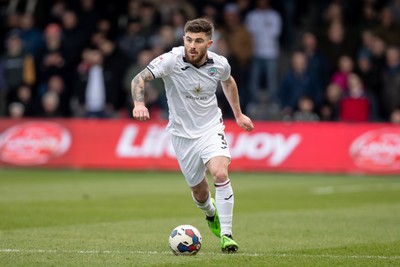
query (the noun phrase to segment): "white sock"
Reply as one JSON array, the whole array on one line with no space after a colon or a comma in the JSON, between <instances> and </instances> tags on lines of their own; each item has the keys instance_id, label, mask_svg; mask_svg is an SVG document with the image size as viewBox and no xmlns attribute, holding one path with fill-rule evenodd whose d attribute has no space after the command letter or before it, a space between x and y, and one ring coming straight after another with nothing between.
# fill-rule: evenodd
<instances>
[{"instance_id":1,"label":"white sock","mask_svg":"<svg viewBox=\"0 0 400 267\"><path fill-rule=\"evenodd\" d=\"M211 193L209 193L209 195L207 199L204 203L202 203L196 200L192 191L192 197L194 201L197 206L198 207L205 212L206 216L211 217L215 215L215 208L213 204L212 205L211 197Z\"/></svg>"},{"instance_id":2,"label":"white sock","mask_svg":"<svg viewBox=\"0 0 400 267\"><path fill-rule=\"evenodd\" d=\"M232 235L232 219L233 215L234 197L232 188L229 179L223 183L214 183L216 192L215 194L216 200L216 204L219 216L221 228L221 235Z\"/></svg>"}]
</instances>

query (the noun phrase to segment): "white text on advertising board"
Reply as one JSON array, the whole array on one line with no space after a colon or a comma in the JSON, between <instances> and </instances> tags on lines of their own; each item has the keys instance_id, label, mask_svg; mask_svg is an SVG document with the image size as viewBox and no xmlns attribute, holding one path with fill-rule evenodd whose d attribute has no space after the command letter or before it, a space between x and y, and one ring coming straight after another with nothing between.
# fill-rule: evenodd
<instances>
[{"instance_id":1,"label":"white text on advertising board","mask_svg":"<svg viewBox=\"0 0 400 267\"><path fill-rule=\"evenodd\" d=\"M277 166L287 159L301 142L301 136L298 134L291 134L285 137L282 133L269 133L263 132L248 134L250 133L238 133L226 132L227 141L229 141L232 158L240 158L244 157L253 160L267 160L268 165L273 166ZM153 125L149 127L141 140L138 140L140 128L134 125L128 125L123 130L117 145L116 152L117 156L121 158L159 158L165 156L175 158L175 154L170 139L170 134L165 131L164 127Z\"/></svg>"}]
</instances>

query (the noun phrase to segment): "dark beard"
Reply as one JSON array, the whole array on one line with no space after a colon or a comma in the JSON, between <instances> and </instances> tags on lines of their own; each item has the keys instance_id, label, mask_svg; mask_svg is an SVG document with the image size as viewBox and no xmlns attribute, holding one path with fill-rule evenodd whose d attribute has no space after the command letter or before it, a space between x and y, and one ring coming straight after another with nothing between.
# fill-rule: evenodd
<instances>
[{"instance_id":1,"label":"dark beard","mask_svg":"<svg viewBox=\"0 0 400 267\"><path fill-rule=\"evenodd\" d=\"M194 66L198 66L197 67L201 66L204 62L202 62L205 57L206 53L203 54L199 54L198 52L197 56L198 56L196 60L192 60L190 56L186 50L185 53L186 61Z\"/></svg>"}]
</instances>

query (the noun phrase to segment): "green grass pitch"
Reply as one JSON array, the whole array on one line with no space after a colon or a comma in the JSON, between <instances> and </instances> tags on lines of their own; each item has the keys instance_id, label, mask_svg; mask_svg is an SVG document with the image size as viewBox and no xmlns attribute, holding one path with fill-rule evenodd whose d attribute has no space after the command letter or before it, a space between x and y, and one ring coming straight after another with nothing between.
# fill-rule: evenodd
<instances>
[{"instance_id":1,"label":"green grass pitch","mask_svg":"<svg viewBox=\"0 0 400 267\"><path fill-rule=\"evenodd\" d=\"M209 231L203 214L192 201L189 189L180 173L176 172L81 171L70 170L0 169L0 266L212 266L400 266L400 177L252 173L230 173L235 192L234 235L240 246L239 253L232 255L221 254L218 239ZM198 255L185 257L172 255L168 246L168 238L172 229L179 224L191 224L199 229L203 237L203 245Z\"/></svg>"}]
</instances>

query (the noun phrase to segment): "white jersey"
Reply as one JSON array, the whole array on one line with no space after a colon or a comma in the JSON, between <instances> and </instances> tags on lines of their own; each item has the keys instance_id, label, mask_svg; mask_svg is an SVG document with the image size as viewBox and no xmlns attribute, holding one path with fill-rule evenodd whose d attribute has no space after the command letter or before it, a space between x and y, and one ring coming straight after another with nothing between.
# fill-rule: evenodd
<instances>
[{"instance_id":1,"label":"white jersey","mask_svg":"<svg viewBox=\"0 0 400 267\"><path fill-rule=\"evenodd\" d=\"M154 77L163 79L165 87L169 110L169 122L167 126L167 130L174 135L187 138L197 138L203 135L205 131L211 130L222 125L222 115L221 111L218 107L217 99L215 94L219 81L226 81L230 76L230 66L226 58L210 51L207 52L207 60L205 64L198 68L185 61L185 57L184 46L174 48L169 52L162 55L154 59L147 67Z\"/></svg>"}]
</instances>

